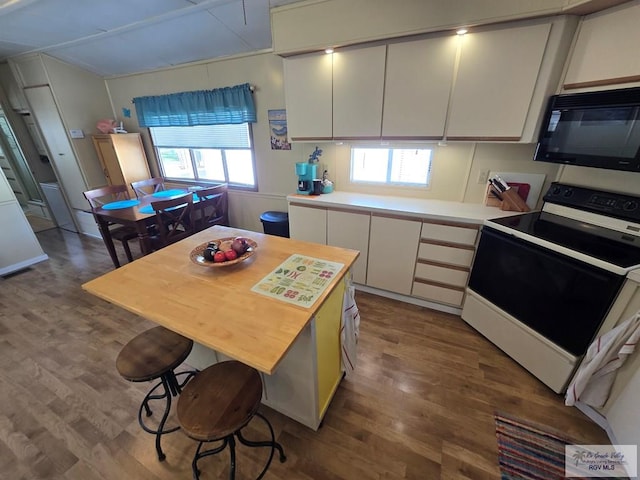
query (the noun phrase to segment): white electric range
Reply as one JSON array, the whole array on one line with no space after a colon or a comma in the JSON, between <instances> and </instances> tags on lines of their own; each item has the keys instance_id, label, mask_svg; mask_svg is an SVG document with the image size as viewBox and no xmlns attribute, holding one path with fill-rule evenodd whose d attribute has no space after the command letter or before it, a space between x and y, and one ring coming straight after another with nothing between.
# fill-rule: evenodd
<instances>
[{"instance_id":1,"label":"white electric range","mask_svg":"<svg viewBox=\"0 0 640 480\"><path fill-rule=\"evenodd\" d=\"M640 267L640 198L628 195L554 183L545 194L543 210L485 221L472 270L461 317L556 392L563 392L581 358L594 338L602 332L607 315L619 292L628 273Z\"/></svg>"}]
</instances>

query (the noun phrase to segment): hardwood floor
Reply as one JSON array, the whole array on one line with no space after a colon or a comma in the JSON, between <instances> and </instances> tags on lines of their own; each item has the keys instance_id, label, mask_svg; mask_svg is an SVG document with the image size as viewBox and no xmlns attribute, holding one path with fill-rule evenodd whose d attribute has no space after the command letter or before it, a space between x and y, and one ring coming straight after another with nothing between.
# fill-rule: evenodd
<instances>
[{"instance_id":1,"label":"hardwood floor","mask_svg":"<svg viewBox=\"0 0 640 480\"><path fill-rule=\"evenodd\" d=\"M499 410L560 429L579 442L590 444L609 443L604 432L575 409L563 406L563 398L552 392L457 317L359 292L357 298L362 320L356 373L342 382L318 433L265 407L261 410L271 421L289 459L283 465L275 459L265 478L295 480L495 479L499 478L493 411ZM158 462L152 437L137 426L137 408L150 385L125 382L115 370L115 357L126 342L153 324L82 291L81 284L114 268L101 241L56 229L37 234L51 260L0 280L0 478L10 480L38 478L76 480L170 479L191 478L190 463L197 444L179 432L162 437L167 461ZM266 456L265 450L238 448L238 479L255 478ZM201 460L202 480L228 477L228 453ZM262 426L246 436L264 434Z\"/></svg>"}]
</instances>

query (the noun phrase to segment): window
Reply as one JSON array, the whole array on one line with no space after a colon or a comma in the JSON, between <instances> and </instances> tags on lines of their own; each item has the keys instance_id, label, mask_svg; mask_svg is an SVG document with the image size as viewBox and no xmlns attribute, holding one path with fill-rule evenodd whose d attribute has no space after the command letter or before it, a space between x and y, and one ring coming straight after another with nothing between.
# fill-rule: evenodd
<instances>
[{"instance_id":1,"label":"window","mask_svg":"<svg viewBox=\"0 0 640 480\"><path fill-rule=\"evenodd\" d=\"M256 184L251 135L251 131L248 123L239 124L173 127L151 127L150 132L164 178L172 180L222 182L241 188L255 188Z\"/></svg>"},{"instance_id":2,"label":"window","mask_svg":"<svg viewBox=\"0 0 640 480\"><path fill-rule=\"evenodd\" d=\"M394 185L427 187L430 180L432 150L423 148L355 148L351 148L351 181L357 183L370 183Z\"/></svg>"}]
</instances>

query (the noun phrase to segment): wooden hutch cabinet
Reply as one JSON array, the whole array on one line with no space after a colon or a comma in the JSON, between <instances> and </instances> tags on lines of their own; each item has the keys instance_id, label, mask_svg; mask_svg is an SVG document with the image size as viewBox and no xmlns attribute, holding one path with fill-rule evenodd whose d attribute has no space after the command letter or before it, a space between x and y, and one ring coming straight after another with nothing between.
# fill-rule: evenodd
<instances>
[{"instance_id":1,"label":"wooden hutch cabinet","mask_svg":"<svg viewBox=\"0 0 640 480\"><path fill-rule=\"evenodd\" d=\"M128 133L124 134L100 134L91 136L105 176L110 185L126 184L130 188L130 193L134 199L135 195L130 186L131 182L147 179L151 177L147 159L139 133Z\"/></svg>"}]
</instances>

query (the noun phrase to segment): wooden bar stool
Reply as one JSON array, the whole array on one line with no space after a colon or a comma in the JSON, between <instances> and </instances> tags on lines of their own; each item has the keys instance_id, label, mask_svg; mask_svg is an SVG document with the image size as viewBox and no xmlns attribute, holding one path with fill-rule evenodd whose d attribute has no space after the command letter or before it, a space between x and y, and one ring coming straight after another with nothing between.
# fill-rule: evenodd
<instances>
[{"instance_id":1,"label":"wooden bar stool","mask_svg":"<svg viewBox=\"0 0 640 480\"><path fill-rule=\"evenodd\" d=\"M250 447L271 447L270 455L262 471L256 480L263 478L271 463L276 448L278 450L280 462L286 461L283 448L275 439L274 431L269 421L257 411L260 404L262 393L262 382L258 371L237 361L226 361L211 366L201 371L187 384L178 400L177 411L178 421L184 433L191 438L199 442L192 464L193 478L198 480L200 472L197 467L197 461L203 457L216 454L223 451L228 445L230 450L230 479L234 480L236 467L235 452L235 437L243 444ZM255 415L260 417L267 425L271 435L271 441L253 441L245 439L240 430L249 423ZM222 441L222 445L201 452L204 442Z\"/></svg>"},{"instance_id":2,"label":"wooden bar stool","mask_svg":"<svg viewBox=\"0 0 640 480\"><path fill-rule=\"evenodd\" d=\"M156 449L160 462L166 458L161 448L160 439L162 434L173 432L179 430L180 426L164 429L171 408L172 398L177 396L187 382L197 372L193 371L186 371L175 374L174 369L184 361L191 351L193 346L193 341L161 326L150 329L138 335L128 342L119 353L116 362L116 367L121 376L130 382L142 382L160 379L158 383L153 386L142 401L138 414L138 421L143 430L156 436ZM149 418L153 413L149 405L150 400L165 400L165 408L157 429L149 428L143 421L142 413L143 409ZM177 381L179 376L185 377L182 382ZM162 386L162 393L154 393Z\"/></svg>"}]
</instances>

